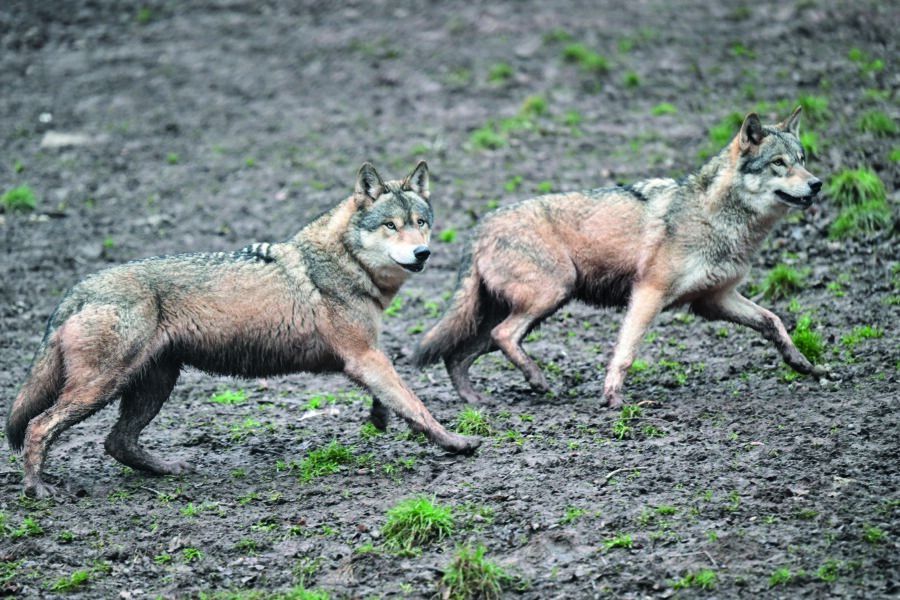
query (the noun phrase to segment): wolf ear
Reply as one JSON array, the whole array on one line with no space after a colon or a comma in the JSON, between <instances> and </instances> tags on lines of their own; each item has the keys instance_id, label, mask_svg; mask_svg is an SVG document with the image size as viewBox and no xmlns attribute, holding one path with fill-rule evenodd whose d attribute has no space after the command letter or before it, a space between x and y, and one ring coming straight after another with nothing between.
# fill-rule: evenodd
<instances>
[{"instance_id":1,"label":"wolf ear","mask_svg":"<svg viewBox=\"0 0 900 600\"><path fill-rule=\"evenodd\" d=\"M423 160L420 160L414 169L402 182L401 187L404 190L412 191L428 201L430 192L429 187L429 176L427 163Z\"/></svg>"},{"instance_id":2,"label":"wolf ear","mask_svg":"<svg viewBox=\"0 0 900 600\"><path fill-rule=\"evenodd\" d=\"M802 106L797 106L789 117L778 126L783 130L787 131L795 136L799 137L799 127L800 117L802 113Z\"/></svg>"},{"instance_id":3,"label":"wolf ear","mask_svg":"<svg viewBox=\"0 0 900 600\"><path fill-rule=\"evenodd\" d=\"M742 125L740 133L740 148L743 153L754 147L759 146L766 134L759 117L755 112L747 115Z\"/></svg>"},{"instance_id":4,"label":"wolf ear","mask_svg":"<svg viewBox=\"0 0 900 600\"><path fill-rule=\"evenodd\" d=\"M373 200L377 199L383 192L385 188L384 183L373 166L366 161L359 170L356 186L356 194Z\"/></svg>"}]
</instances>

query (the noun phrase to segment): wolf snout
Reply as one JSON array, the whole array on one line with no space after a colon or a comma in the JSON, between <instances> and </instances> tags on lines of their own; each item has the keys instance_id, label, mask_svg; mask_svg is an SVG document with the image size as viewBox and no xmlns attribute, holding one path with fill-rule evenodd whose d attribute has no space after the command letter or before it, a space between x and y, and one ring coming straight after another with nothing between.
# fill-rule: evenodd
<instances>
[{"instance_id":1,"label":"wolf snout","mask_svg":"<svg viewBox=\"0 0 900 600\"><path fill-rule=\"evenodd\" d=\"M420 262L424 262L430 257L431 253L430 249L426 246L422 245L417 247L412 251L416 259Z\"/></svg>"},{"instance_id":2,"label":"wolf snout","mask_svg":"<svg viewBox=\"0 0 900 600\"><path fill-rule=\"evenodd\" d=\"M820 179L816 178L809 181L808 185L811 191L812 195L814 195L818 193L822 187L823 183Z\"/></svg>"}]
</instances>

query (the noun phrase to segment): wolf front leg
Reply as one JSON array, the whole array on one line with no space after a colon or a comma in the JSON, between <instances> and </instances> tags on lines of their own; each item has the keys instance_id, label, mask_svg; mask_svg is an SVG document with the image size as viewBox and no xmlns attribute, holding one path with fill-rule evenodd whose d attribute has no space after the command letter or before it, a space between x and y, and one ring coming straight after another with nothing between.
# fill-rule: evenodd
<instances>
[{"instance_id":1,"label":"wolf front leg","mask_svg":"<svg viewBox=\"0 0 900 600\"><path fill-rule=\"evenodd\" d=\"M651 283L642 283L635 286L619 333L619 337L606 376L604 388L604 396L609 407L614 408L622 404L621 388L625 377L635 358L637 349L648 328L663 307L665 298L664 287Z\"/></svg>"},{"instance_id":2,"label":"wolf front leg","mask_svg":"<svg viewBox=\"0 0 900 600\"><path fill-rule=\"evenodd\" d=\"M810 374L821 377L828 373L828 369L820 365L814 365L797 349L780 318L770 311L749 300L733 289L725 293L711 298L695 301L691 307L698 315L711 320L725 320L752 328L760 333L775 345L785 362L796 371L802 374Z\"/></svg>"},{"instance_id":3,"label":"wolf front leg","mask_svg":"<svg viewBox=\"0 0 900 600\"><path fill-rule=\"evenodd\" d=\"M353 380L369 389L376 399L374 407L379 407L378 403L389 408L406 421L413 430L424 434L432 442L449 452L471 454L482 442L477 438L463 436L449 432L439 423L433 417L424 405L402 380L387 357L380 350L368 349L357 356L347 357L345 361L344 372ZM382 410L373 408L373 417L383 416Z\"/></svg>"}]
</instances>

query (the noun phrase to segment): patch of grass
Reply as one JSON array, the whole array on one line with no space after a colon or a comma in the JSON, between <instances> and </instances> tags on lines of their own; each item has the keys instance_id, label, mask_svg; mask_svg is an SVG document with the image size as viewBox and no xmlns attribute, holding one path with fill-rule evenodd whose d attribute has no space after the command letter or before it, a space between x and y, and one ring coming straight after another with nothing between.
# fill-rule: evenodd
<instances>
[{"instance_id":1,"label":"patch of grass","mask_svg":"<svg viewBox=\"0 0 900 600\"><path fill-rule=\"evenodd\" d=\"M889 206L885 201L873 200L843 210L829 228L829 238L837 240L847 239L858 235L869 236L877 234L890 228L892 223L892 212Z\"/></svg>"},{"instance_id":2,"label":"patch of grass","mask_svg":"<svg viewBox=\"0 0 900 600\"><path fill-rule=\"evenodd\" d=\"M495 128L494 123L490 121L480 128L475 130L470 136L470 142L473 147L477 149L488 150L495 150L501 148L506 145L506 141L505 137L498 133Z\"/></svg>"},{"instance_id":3,"label":"patch of grass","mask_svg":"<svg viewBox=\"0 0 900 600\"><path fill-rule=\"evenodd\" d=\"M604 546L608 549L621 548L630 549L633 545L633 540L631 536L627 534L620 534L612 538L608 539L603 542Z\"/></svg>"},{"instance_id":4,"label":"patch of grass","mask_svg":"<svg viewBox=\"0 0 900 600\"><path fill-rule=\"evenodd\" d=\"M853 62L857 64L861 75L866 76L870 73L883 71L884 67L884 61L878 58L872 59L864 52L857 48L852 48L848 53L848 58Z\"/></svg>"},{"instance_id":5,"label":"patch of grass","mask_svg":"<svg viewBox=\"0 0 900 600\"><path fill-rule=\"evenodd\" d=\"M817 332L812 329L812 321L811 317L807 315L800 318L791 337L798 350L813 364L819 364L823 357L825 352L825 345L823 339Z\"/></svg>"},{"instance_id":6,"label":"patch of grass","mask_svg":"<svg viewBox=\"0 0 900 600\"><path fill-rule=\"evenodd\" d=\"M222 404L228 405L241 404L246 401L247 397L246 391L240 390L235 391L230 389L228 389L212 395L210 399L212 402Z\"/></svg>"},{"instance_id":7,"label":"patch of grass","mask_svg":"<svg viewBox=\"0 0 900 600\"><path fill-rule=\"evenodd\" d=\"M23 561L19 561L15 562L0 562L0 587L13 579L17 573L18 568L21 566Z\"/></svg>"},{"instance_id":8,"label":"patch of grass","mask_svg":"<svg viewBox=\"0 0 900 600\"><path fill-rule=\"evenodd\" d=\"M186 563L195 562L200 560L204 557L202 551L196 548L191 547L187 547L182 550L182 554Z\"/></svg>"},{"instance_id":9,"label":"patch of grass","mask_svg":"<svg viewBox=\"0 0 900 600\"><path fill-rule=\"evenodd\" d=\"M504 184L504 188L507 192L512 193L516 192L521 186L523 182L523 177L520 175L516 175L507 180Z\"/></svg>"},{"instance_id":10,"label":"patch of grass","mask_svg":"<svg viewBox=\"0 0 900 600\"><path fill-rule=\"evenodd\" d=\"M744 120L744 116L738 112L731 112L721 121L710 129L709 136L709 144L704 148L699 151L699 157L704 160L710 157L713 153L717 152L726 144L739 132Z\"/></svg>"},{"instance_id":11,"label":"patch of grass","mask_svg":"<svg viewBox=\"0 0 900 600\"><path fill-rule=\"evenodd\" d=\"M811 95L803 95L798 99L797 104L803 109L803 118L809 127L816 126L820 126L826 123L830 116L827 97Z\"/></svg>"},{"instance_id":12,"label":"patch of grass","mask_svg":"<svg viewBox=\"0 0 900 600\"><path fill-rule=\"evenodd\" d=\"M388 308L385 309L384 314L386 317L393 318L398 316L403 306L403 298L400 296L395 296Z\"/></svg>"},{"instance_id":13,"label":"patch of grass","mask_svg":"<svg viewBox=\"0 0 900 600\"><path fill-rule=\"evenodd\" d=\"M669 103L660 103L651 109L651 115L658 116L675 114L678 112L676 107Z\"/></svg>"},{"instance_id":14,"label":"patch of grass","mask_svg":"<svg viewBox=\"0 0 900 600\"><path fill-rule=\"evenodd\" d=\"M178 153L168 153L166 157L166 162L171 165L174 165L179 163L180 159L180 157Z\"/></svg>"},{"instance_id":15,"label":"patch of grass","mask_svg":"<svg viewBox=\"0 0 900 600\"><path fill-rule=\"evenodd\" d=\"M439 236L439 240L444 243L453 243L457 239L458 235L457 231L453 228L447 228L442 231Z\"/></svg>"},{"instance_id":16,"label":"patch of grass","mask_svg":"<svg viewBox=\"0 0 900 600\"><path fill-rule=\"evenodd\" d=\"M514 74L512 67L506 63L499 63L491 67L488 76L488 81L492 83L504 83L510 80Z\"/></svg>"},{"instance_id":17,"label":"patch of grass","mask_svg":"<svg viewBox=\"0 0 900 600\"><path fill-rule=\"evenodd\" d=\"M706 590L714 589L716 585L717 576L716 572L708 569L704 569L694 573L689 573L673 584L674 589L695 588Z\"/></svg>"},{"instance_id":18,"label":"patch of grass","mask_svg":"<svg viewBox=\"0 0 900 600\"><path fill-rule=\"evenodd\" d=\"M19 528L13 529L10 533L11 539L21 539L43 535L44 531L37 521L31 517L25 517L22 522L22 524Z\"/></svg>"},{"instance_id":19,"label":"patch of grass","mask_svg":"<svg viewBox=\"0 0 900 600\"><path fill-rule=\"evenodd\" d=\"M807 272L798 270L793 268L788 265L782 263L775 266L766 277L762 285L762 291L765 298L769 300L787 298L804 287L804 283Z\"/></svg>"},{"instance_id":20,"label":"patch of grass","mask_svg":"<svg viewBox=\"0 0 900 600\"><path fill-rule=\"evenodd\" d=\"M623 85L627 88L632 89L636 88L640 86L640 79L637 73L632 71L628 71L623 77Z\"/></svg>"},{"instance_id":21,"label":"patch of grass","mask_svg":"<svg viewBox=\"0 0 900 600\"><path fill-rule=\"evenodd\" d=\"M769 586L773 587L777 585L783 585L787 583L792 579L792 575L789 569L785 568L781 568L774 571L771 575L769 579Z\"/></svg>"},{"instance_id":22,"label":"patch of grass","mask_svg":"<svg viewBox=\"0 0 900 600\"><path fill-rule=\"evenodd\" d=\"M841 569L843 566L843 562L833 559L828 559L816 572L816 576L823 581L832 582L836 580L840 574Z\"/></svg>"},{"instance_id":23,"label":"patch of grass","mask_svg":"<svg viewBox=\"0 0 900 600\"><path fill-rule=\"evenodd\" d=\"M566 62L577 64L585 71L593 75L601 76L606 74L610 69L610 64L608 59L579 43L567 45L563 50L562 57Z\"/></svg>"},{"instance_id":24,"label":"patch of grass","mask_svg":"<svg viewBox=\"0 0 900 600\"><path fill-rule=\"evenodd\" d=\"M741 43L736 43L731 46L730 51L734 57L739 58L755 59L757 55L755 51L749 48Z\"/></svg>"},{"instance_id":25,"label":"patch of grass","mask_svg":"<svg viewBox=\"0 0 900 600\"><path fill-rule=\"evenodd\" d=\"M452 509L435 505L428 499L422 496L401 501L387 513L387 522L382 531L385 541L385 546L390 550L403 554L417 554L417 547L433 542L438 542L451 535L454 527L454 521Z\"/></svg>"},{"instance_id":26,"label":"patch of grass","mask_svg":"<svg viewBox=\"0 0 900 600\"><path fill-rule=\"evenodd\" d=\"M548 109L547 102L542 96L535 95L531 95L524 100L520 110L520 114L528 116L540 116L546 114Z\"/></svg>"},{"instance_id":27,"label":"patch of grass","mask_svg":"<svg viewBox=\"0 0 900 600\"><path fill-rule=\"evenodd\" d=\"M804 131L800 133L800 141L805 153L807 157L816 157L821 155L822 146L820 144L818 136L814 132Z\"/></svg>"},{"instance_id":28,"label":"patch of grass","mask_svg":"<svg viewBox=\"0 0 900 600\"><path fill-rule=\"evenodd\" d=\"M458 416L455 429L459 434L488 437L494 434L494 430L486 416L480 410L470 407L466 407Z\"/></svg>"},{"instance_id":29,"label":"patch of grass","mask_svg":"<svg viewBox=\"0 0 900 600\"><path fill-rule=\"evenodd\" d=\"M887 195L885 186L878 174L868 167L863 167L855 170L845 169L834 174L829 180L825 190L834 204L841 208L846 208L863 204L873 201L879 201L886 202Z\"/></svg>"},{"instance_id":30,"label":"patch of grass","mask_svg":"<svg viewBox=\"0 0 900 600\"><path fill-rule=\"evenodd\" d=\"M871 544L878 544L884 541L886 535L884 531L876 527L872 526L868 526L864 528L863 536L863 540Z\"/></svg>"},{"instance_id":31,"label":"patch of grass","mask_svg":"<svg viewBox=\"0 0 900 600\"><path fill-rule=\"evenodd\" d=\"M898 131L898 127L895 121L888 115L881 111L875 110L871 110L862 114L858 121L858 129L864 133L871 133L877 138L890 137L896 135Z\"/></svg>"},{"instance_id":32,"label":"patch of grass","mask_svg":"<svg viewBox=\"0 0 900 600\"><path fill-rule=\"evenodd\" d=\"M340 470L342 466L354 462L352 449L342 446L337 440L333 440L328 446L312 451L298 467L301 482L308 482L315 478L332 474Z\"/></svg>"},{"instance_id":33,"label":"patch of grass","mask_svg":"<svg viewBox=\"0 0 900 600\"><path fill-rule=\"evenodd\" d=\"M50 590L56 592L70 592L80 588L85 585L90 581L91 575L88 570L77 570L70 575L57 580L56 582L49 586Z\"/></svg>"},{"instance_id":34,"label":"patch of grass","mask_svg":"<svg viewBox=\"0 0 900 600\"><path fill-rule=\"evenodd\" d=\"M469 545L458 548L453 560L445 571L440 583L441 593L441 598L445 600L460 600L479 599L490 600L500 597L505 587L514 580L499 566L484 558L485 548L481 543L474 547Z\"/></svg>"},{"instance_id":35,"label":"patch of grass","mask_svg":"<svg viewBox=\"0 0 900 600\"><path fill-rule=\"evenodd\" d=\"M37 205L37 198L33 190L27 185L22 185L9 190L0 197L0 205L5 211L23 213L33 211Z\"/></svg>"},{"instance_id":36,"label":"patch of grass","mask_svg":"<svg viewBox=\"0 0 900 600\"><path fill-rule=\"evenodd\" d=\"M564 515L561 519L560 523L564 525L572 524L584 515L587 511L583 509L573 506L567 507Z\"/></svg>"},{"instance_id":37,"label":"patch of grass","mask_svg":"<svg viewBox=\"0 0 900 600\"><path fill-rule=\"evenodd\" d=\"M622 406L619 418L615 421L612 428L613 434L620 440L633 434L634 429L631 422L641 417L641 407L637 405L626 405Z\"/></svg>"}]
</instances>

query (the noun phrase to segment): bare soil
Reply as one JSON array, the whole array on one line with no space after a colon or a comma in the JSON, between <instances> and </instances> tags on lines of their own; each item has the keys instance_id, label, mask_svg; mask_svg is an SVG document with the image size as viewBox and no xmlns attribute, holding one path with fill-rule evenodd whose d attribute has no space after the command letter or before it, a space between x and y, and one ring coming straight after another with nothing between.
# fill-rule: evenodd
<instances>
[{"instance_id":1,"label":"bare soil","mask_svg":"<svg viewBox=\"0 0 900 600\"><path fill-rule=\"evenodd\" d=\"M526 345L551 376L554 393L540 397L500 355L487 356L472 369L477 386L489 390L495 404L480 408L495 430L474 457L449 456L413 437L396 421L387 435L365 436L366 397L340 375L237 381L186 371L166 407L141 438L153 452L194 462L198 473L161 478L127 470L102 451L117 409L111 407L64 434L51 451L46 475L74 495L61 501L35 501L22 496L20 458L8 451L0 477L0 595L27 598L178 598L234 592L278 594L302 584L339 598L432 597L459 544L485 544L487 556L516 578L505 598L894 598L900 596L900 336L896 327L900 286L897 229L838 243L826 235L838 212L825 193L819 205L780 224L755 262L746 287L751 295L778 262L806 272L805 286L786 298L761 301L793 325L807 313L826 342L833 381L790 377L773 347L753 331L670 313L662 317L639 353L648 368L626 381L628 400L643 412L621 437L612 430L619 414L600 405L603 375L622 315L574 304L556 315ZM27 183L39 197L34 213L0 213L0 391L9 403L24 379L47 318L63 290L100 268L149 255L238 248L249 242L282 239L351 192L358 165L370 159L385 177L404 176L420 157L430 161L438 237L431 266L404 287L401 308L386 318L382 345L437 419L452 427L463 409L442 367L418 372L407 362L419 331L445 306L466 232L483 212L541 192L584 189L689 172L714 148L708 132L730 114L761 110L766 121L782 119L804 94L827 99L827 115L804 123L820 142L809 168L825 180L840 169L869 166L884 180L893 210L898 206L898 138L859 130L863 113L879 109L898 121L900 10L891 2L581 2L577 0L484 2L147 1L71 0L65 3L13 1L0 4L0 193ZM417 556L397 556L382 548L386 512L400 500L420 494L454 510L456 529L448 542L426 546ZM303 482L297 464L334 440L351 449L356 461L334 474ZM563 59L563 48L578 42L608 59L608 72L589 71ZM703 569L716 573L715 589L675 586L676 582ZM496 149L480 147L472 134L492 122L501 138ZM863 325L882 332L849 348L841 340ZM244 403L220 404L210 398L227 389L246 392ZM79 570L90 580L65 592L52 587ZM628 535L631 548L607 548L610 539Z\"/></svg>"}]
</instances>

